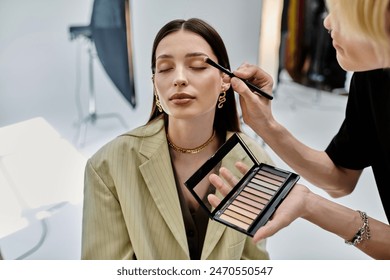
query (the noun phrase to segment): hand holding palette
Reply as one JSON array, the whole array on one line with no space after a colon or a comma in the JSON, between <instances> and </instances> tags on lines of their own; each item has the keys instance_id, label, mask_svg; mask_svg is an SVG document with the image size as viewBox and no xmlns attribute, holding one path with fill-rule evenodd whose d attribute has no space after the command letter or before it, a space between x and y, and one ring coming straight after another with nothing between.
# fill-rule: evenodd
<instances>
[{"instance_id":1,"label":"hand holding palette","mask_svg":"<svg viewBox=\"0 0 390 280\"><path fill-rule=\"evenodd\" d=\"M266 223L283 200L295 184L299 179L299 175L259 162L237 132L207 161L185 182L186 186L198 202L207 212L212 219L224 224L248 235L253 236L258 229ZM207 207L205 202L205 192L200 190L200 185L204 185L204 180L208 180L210 173L217 166L224 167L232 173L236 178L238 182L213 210ZM235 162L243 162L248 166L248 170L244 175L235 168Z\"/></svg>"}]
</instances>

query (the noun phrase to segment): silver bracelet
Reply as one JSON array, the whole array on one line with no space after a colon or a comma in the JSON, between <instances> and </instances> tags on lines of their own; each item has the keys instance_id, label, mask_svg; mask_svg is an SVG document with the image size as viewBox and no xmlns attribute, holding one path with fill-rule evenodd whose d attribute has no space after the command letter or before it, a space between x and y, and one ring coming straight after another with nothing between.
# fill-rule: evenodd
<instances>
[{"instance_id":1,"label":"silver bracelet","mask_svg":"<svg viewBox=\"0 0 390 280\"><path fill-rule=\"evenodd\" d=\"M363 222L363 224L351 240L345 240L345 243L349 245L356 245L360 243L364 240L369 240L371 236L370 231L368 219L368 217L365 212L362 212L358 210L357 211L360 215L361 218Z\"/></svg>"}]
</instances>

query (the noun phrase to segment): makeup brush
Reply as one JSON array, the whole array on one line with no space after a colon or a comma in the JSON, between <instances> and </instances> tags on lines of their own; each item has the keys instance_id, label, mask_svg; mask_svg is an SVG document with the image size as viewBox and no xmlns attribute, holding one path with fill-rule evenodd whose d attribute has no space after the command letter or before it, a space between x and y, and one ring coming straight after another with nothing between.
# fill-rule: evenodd
<instances>
[{"instance_id":1,"label":"makeup brush","mask_svg":"<svg viewBox=\"0 0 390 280\"><path fill-rule=\"evenodd\" d=\"M265 97L270 100L274 99L272 98L274 97L270 95L248 81L244 79L240 78L236 76L230 71L222 66L218 64L209 58L207 57L205 57L205 62L218 69L224 73L231 77L235 77L243 81L254 93Z\"/></svg>"}]
</instances>

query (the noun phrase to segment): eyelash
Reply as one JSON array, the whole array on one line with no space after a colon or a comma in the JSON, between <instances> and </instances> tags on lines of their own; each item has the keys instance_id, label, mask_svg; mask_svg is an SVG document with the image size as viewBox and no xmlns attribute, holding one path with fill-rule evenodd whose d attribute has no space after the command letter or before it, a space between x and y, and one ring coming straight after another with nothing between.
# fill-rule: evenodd
<instances>
[{"instance_id":1,"label":"eyelash","mask_svg":"<svg viewBox=\"0 0 390 280\"><path fill-rule=\"evenodd\" d=\"M193 67L190 66L189 68L195 71L201 71L207 69L207 67L205 66L195 67L191 66ZM165 69L162 69L158 71L158 73L162 73L167 72L173 69L174 68L169 68Z\"/></svg>"},{"instance_id":2,"label":"eyelash","mask_svg":"<svg viewBox=\"0 0 390 280\"><path fill-rule=\"evenodd\" d=\"M199 67L190 67L191 69L196 70L204 70L208 67L201 66Z\"/></svg>"},{"instance_id":3,"label":"eyelash","mask_svg":"<svg viewBox=\"0 0 390 280\"><path fill-rule=\"evenodd\" d=\"M158 70L158 73L163 73L168 71L172 69L173 68L168 68L170 69L164 69Z\"/></svg>"}]
</instances>

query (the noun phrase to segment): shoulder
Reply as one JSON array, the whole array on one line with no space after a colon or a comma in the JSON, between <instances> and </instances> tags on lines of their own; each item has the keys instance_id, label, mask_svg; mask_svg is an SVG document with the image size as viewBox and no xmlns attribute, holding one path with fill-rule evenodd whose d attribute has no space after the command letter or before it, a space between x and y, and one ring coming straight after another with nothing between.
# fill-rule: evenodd
<instances>
[{"instance_id":1,"label":"shoulder","mask_svg":"<svg viewBox=\"0 0 390 280\"><path fill-rule=\"evenodd\" d=\"M123 134L118 137L133 137L137 138L150 137L157 134L163 130L164 128L164 119L162 118L158 118L154 120L145 125L141 126Z\"/></svg>"},{"instance_id":2,"label":"shoulder","mask_svg":"<svg viewBox=\"0 0 390 280\"><path fill-rule=\"evenodd\" d=\"M377 69L372 71L357 72L353 73L351 81L349 94L348 99L348 103L347 112L352 111L348 108L353 108L357 107L361 110L370 110L370 106L366 106L369 104L389 104L390 96L388 93L388 89L390 88L390 69Z\"/></svg>"},{"instance_id":3,"label":"shoulder","mask_svg":"<svg viewBox=\"0 0 390 280\"><path fill-rule=\"evenodd\" d=\"M98 162L110 160L117 160L122 157L128 157L140 152L144 146L154 146L163 141L165 135L164 130L164 119L157 119L143 126L139 127L120 135L104 145L91 157L90 162L98 164Z\"/></svg>"},{"instance_id":4,"label":"shoulder","mask_svg":"<svg viewBox=\"0 0 390 280\"><path fill-rule=\"evenodd\" d=\"M390 78L390 69L375 69L373 70L364 71L358 72L354 72L352 76L358 79L371 78L379 77L377 78L384 77Z\"/></svg>"},{"instance_id":5,"label":"shoulder","mask_svg":"<svg viewBox=\"0 0 390 280\"><path fill-rule=\"evenodd\" d=\"M354 86L358 88L373 87L371 86L378 87L388 84L390 83L390 70L388 69L377 69L373 70L360 72L354 72L352 76L351 82L351 86Z\"/></svg>"}]
</instances>

